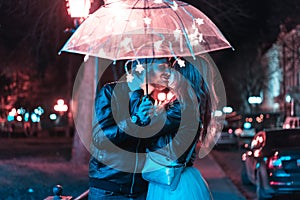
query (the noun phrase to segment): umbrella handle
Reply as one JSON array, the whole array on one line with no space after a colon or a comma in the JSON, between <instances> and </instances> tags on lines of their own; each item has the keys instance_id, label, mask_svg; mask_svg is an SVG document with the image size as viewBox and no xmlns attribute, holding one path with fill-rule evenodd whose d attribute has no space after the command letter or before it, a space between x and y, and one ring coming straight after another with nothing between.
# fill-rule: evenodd
<instances>
[{"instance_id":1,"label":"umbrella handle","mask_svg":"<svg viewBox=\"0 0 300 200\"><path fill-rule=\"evenodd\" d=\"M145 74L146 88L146 96L148 97L149 92L148 91L148 72L147 59L146 60L146 64L145 68L146 74Z\"/></svg>"}]
</instances>

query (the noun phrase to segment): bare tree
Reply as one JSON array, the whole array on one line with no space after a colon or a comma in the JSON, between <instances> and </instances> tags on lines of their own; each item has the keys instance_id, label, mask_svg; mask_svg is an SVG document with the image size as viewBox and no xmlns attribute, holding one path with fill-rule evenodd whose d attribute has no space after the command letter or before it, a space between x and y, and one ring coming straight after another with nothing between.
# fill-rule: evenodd
<instances>
[{"instance_id":1,"label":"bare tree","mask_svg":"<svg viewBox=\"0 0 300 200\"><path fill-rule=\"evenodd\" d=\"M242 102L244 103L241 109L245 112L251 112L251 108L247 100L250 96L259 96L264 86L264 82L266 78L265 76L264 70L261 64L260 63L260 56L254 57L253 59L249 60L249 56L248 58L243 57L241 58L245 61L243 63L243 67L241 67L241 72L237 73L234 79L236 83L234 84L237 84L240 92L240 97L246 100Z\"/></svg>"},{"instance_id":2,"label":"bare tree","mask_svg":"<svg viewBox=\"0 0 300 200\"><path fill-rule=\"evenodd\" d=\"M0 73L0 118L4 117L4 115L6 111L6 105L8 101L8 97L11 92L12 88L12 84L13 84L12 78L7 76L6 74L2 73Z\"/></svg>"},{"instance_id":3,"label":"bare tree","mask_svg":"<svg viewBox=\"0 0 300 200\"><path fill-rule=\"evenodd\" d=\"M63 34L63 31L69 24L65 7L65 1L56 0L52 1L30 0L18 1L12 0L10 1L3 1L0 5L1 15L1 21L0 34L3 41L1 42L10 41L6 45L9 50L10 48L10 54L7 58L7 61L16 57L24 52L28 53L34 60L38 69L43 69L57 60L57 53L63 42L68 36Z\"/></svg>"}]
</instances>

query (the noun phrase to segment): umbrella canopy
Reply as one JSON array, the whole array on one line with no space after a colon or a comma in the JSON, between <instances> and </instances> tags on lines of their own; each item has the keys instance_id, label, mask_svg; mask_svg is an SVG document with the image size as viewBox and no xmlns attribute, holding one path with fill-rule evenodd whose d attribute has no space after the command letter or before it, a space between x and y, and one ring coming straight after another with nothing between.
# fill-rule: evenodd
<instances>
[{"instance_id":1,"label":"umbrella canopy","mask_svg":"<svg viewBox=\"0 0 300 200\"><path fill-rule=\"evenodd\" d=\"M104 5L86 19L74 33L61 50L62 51L82 54L114 60L126 59L149 58L171 57L182 56L190 56L194 57L199 54L231 47L231 46L213 22L204 14L198 9L187 3L179 1L159 0L109 0Z\"/></svg>"}]
</instances>

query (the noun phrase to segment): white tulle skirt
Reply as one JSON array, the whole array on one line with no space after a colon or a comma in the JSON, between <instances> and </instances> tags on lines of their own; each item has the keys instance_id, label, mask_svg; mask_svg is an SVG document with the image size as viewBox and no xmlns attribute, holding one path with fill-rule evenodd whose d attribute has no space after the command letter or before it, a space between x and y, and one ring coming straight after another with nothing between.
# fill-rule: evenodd
<instances>
[{"instance_id":1,"label":"white tulle skirt","mask_svg":"<svg viewBox=\"0 0 300 200\"><path fill-rule=\"evenodd\" d=\"M177 190L172 191L167 188L163 187L162 187L158 184L153 183L149 183L149 186L147 196L147 200L202 200L211 200L212 196L210 191L206 182L199 171L199 170L193 167L187 167L183 172L179 183L176 189Z\"/></svg>"}]
</instances>

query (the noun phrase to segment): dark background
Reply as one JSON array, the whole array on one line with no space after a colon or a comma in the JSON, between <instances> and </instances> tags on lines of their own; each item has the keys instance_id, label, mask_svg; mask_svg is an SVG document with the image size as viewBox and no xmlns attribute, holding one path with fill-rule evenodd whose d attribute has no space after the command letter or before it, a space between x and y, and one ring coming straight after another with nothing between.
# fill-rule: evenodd
<instances>
[{"instance_id":1,"label":"dark background","mask_svg":"<svg viewBox=\"0 0 300 200\"><path fill-rule=\"evenodd\" d=\"M23 1L12 0L8 1L0 0L0 74L10 74L14 71L18 71L22 74L30 74L30 78L31 82L37 81L40 86L31 89L31 100L42 101L38 99L54 100L58 96L63 97L69 93L70 84L66 83L73 80L80 65L83 60L83 56L65 53L58 55L59 50L71 35L71 32L63 32L68 28L73 28L73 23L66 10L65 1L61 0L21 0ZM243 100L238 96L242 91L237 87L240 83L243 73L253 60L257 59L257 55L267 50L276 41L279 31L280 24L285 24L288 30L294 28L296 24L300 24L300 4L298 0L208 0L188 0L187 2L198 8L206 14L219 28L235 49L235 51L228 49L211 53L222 75L226 88L228 103L238 109ZM92 10L96 10L103 2L95 0L92 6ZM26 102L26 94L22 100Z\"/></svg>"}]
</instances>

